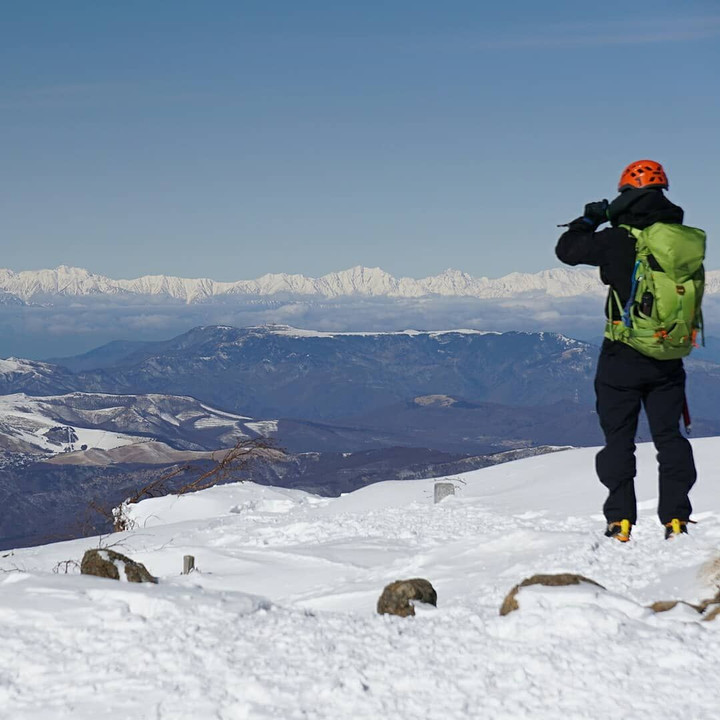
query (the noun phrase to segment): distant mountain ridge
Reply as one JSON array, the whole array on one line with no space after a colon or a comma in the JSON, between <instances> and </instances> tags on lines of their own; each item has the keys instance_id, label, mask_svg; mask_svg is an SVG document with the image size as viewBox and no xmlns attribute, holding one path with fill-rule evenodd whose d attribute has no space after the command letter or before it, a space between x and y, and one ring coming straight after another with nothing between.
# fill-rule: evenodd
<instances>
[{"instance_id":1,"label":"distant mountain ridge","mask_svg":"<svg viewBox=\"0 0 720 720\"><path fill-rule=\"evenodd\" d=\"M592 347L553 333L485 333L477 331L370 333L320 333L281 326L245 328L202 326L167 341L135 345L101 349L77 359L58 360L57 366L23 362L19 369L9 360L9 372L0 375L0 387L7 393L51 394L46 387L54 366L62 388L89 392L188 395L216 407L261 418L301 418L318 422L362 412L425 395L444 394L471 400L525 405L565 399L588 393L587 377L595 360Z\"/></svg>"},{"instance_id":2,"label":"distant mountain ridge","mask_svg":"<svg viewBox=\"0 0 720 720\"><path fill-rule=\"evenodd\" d=\"M561 401L593 406L592 378L598 348L557 333L489 332L469 330L374 332L322 332L277 325L240 328L224 325L200 326L166 341L114 342L78 356L39 362L12 358L0 361L0 394L25 393L38 397L73 392L122 394L157 394L193 397L213 407L261 419L299 419L315 422L350 420L398 403L412 402L416 397L447 396L469 402L519 406L545 405ZM708 419L720 418L720 365L693 355L686 364L690 377L688 392L695 416Z\"/></svg>"},{"instance_id":3,"label":"distant mountain ridge","mask_svg":"<svg viewBox=\"0 0 720 720\"><path fill-rule=\"evenodd\" d=\"M404 277L397 278L379 268L356 267L314 278L298 274L267 274L257 279L228 282L215 281L207 278L191 279L160 275L150 275L128 280L116 280L81 269L62 265L54 269L16 272L0 268L0 292L6 293L6 303L13 297L22 302L57 296L73 297L92 296L163 296L189 304L236 297L244 299L277 295L331 298L350 296L401 298L414 298L427 296L468 297L487 299L511 297L523 293L542 293L555 297L570 297L603 291L596 269L557 268L536 273L513 273L497 279L479 278L458 270L449 269L438 275L420 279ZM720 292L720 271L708 274L709 292L714 287Z\"/></svg>"}]
</instances>

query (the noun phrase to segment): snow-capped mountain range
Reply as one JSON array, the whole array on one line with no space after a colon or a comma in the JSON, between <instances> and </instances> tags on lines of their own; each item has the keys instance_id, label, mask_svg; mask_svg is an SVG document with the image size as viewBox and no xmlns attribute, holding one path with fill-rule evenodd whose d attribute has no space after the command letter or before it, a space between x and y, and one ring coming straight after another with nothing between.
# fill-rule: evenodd
<instances>
[{"instance_id":1,"label":"snow-capped mountain range","mask_svg":"<svg viewBox=\"0 0 720 720\"><path fill-rule=\"evenodd\" d=\"M256 297L284 295L330 298L353 296L412 298L427 296L468 297L489 299L510 297L526 293L542 293L556 298L600 293L604 290L595 269L556 268L533 274L513 273L500 278L474 277L462 271L450 269L438 275L420 279L404 277L397 278L379 268L356 267L314 278L298 274L267 274L257 279L222 282L205 278L191 279L159 275L149 275L130 280L114 279L74 267L62 266L54 269L15 272L8 269L0 269L0 291L25 301L56 296L140 295L169 297L189 304L225 297ZM720 271L708 272L708 292L720 292Z\"/></svg>"}]
</instances>

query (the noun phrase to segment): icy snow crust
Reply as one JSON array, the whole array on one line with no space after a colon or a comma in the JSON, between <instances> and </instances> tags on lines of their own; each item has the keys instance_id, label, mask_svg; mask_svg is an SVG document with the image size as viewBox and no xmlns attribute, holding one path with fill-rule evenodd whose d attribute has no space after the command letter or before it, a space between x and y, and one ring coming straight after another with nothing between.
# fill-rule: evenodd
<instances>
[{"instance_id":1,"label":"icy snow crust","mask_svg":"<svg viewBox=\"0 0 720 720\"><path fill-rule=\"evenodd\" d=\"M643 606L652 601L681 598L690 601L715 595L720 569L720 499L718 495L720 438L693 441L701 478L693 495L698 523L690 535L667 543L655 518L656 485L653 447L640 446L638 491L642 516L627 546L601 537L603 492L592 475L594 449L572 450L509 463L452 478L458 494L433 506L433 480L380 483L336 499L250 484L228 485L193 495L148 500L132 508L137 530L101 540L145 564L160 580L159 586L139 586L51 571L60 561L80 559L85 548L99 546L97 538L21 550L0 558L0 653L0 716L17 720L67 718L229 719L484 718L498 719L717 718L720 699L720 621L704 622L688 607L655 616ZM427 577L438 590L438 609L421 608L410 620L376 615L373 608L383 586L397 578ZM528 575L563 571L581 573L606 586L609 592L586 586L526 589L520 596L521 610L503 618L497 612L506 591ZM179 575L184 554L195 554L199 572Z\"/></svg>"}]
</instances>

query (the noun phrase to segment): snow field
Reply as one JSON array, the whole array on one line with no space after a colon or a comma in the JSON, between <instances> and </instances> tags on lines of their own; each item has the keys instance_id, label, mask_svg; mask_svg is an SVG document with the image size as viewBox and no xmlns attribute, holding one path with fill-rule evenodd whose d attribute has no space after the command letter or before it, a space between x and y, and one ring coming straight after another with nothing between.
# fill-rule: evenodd
<instances>
[{"instance_id":1,"label":"snow field","mask_svg":"<svg viewBox=\"0 0 720 720\"><path fill-rule=\"evenodd\" d=\"M137 529L101 541L142 562L161 579L159 586L139 586L51 571L61 561L81 558L85 548L98 546L98 537L18 551L0 559L0 639L0 718L161 718L304 718L385 718L596 719L626 715L640 720L675 716L690 720L719 717L720 621L706 623L685 605L657 616L644 606L655 600L697 600L715 595L720 579L720 499L717 492L719 439L693 440L700 478L693 496L698 522L687 536L667 543L653 514L656 497L653 447L638 448L641 518L627 546L601 537L603 491L592 474L592 448L535 457L456 476L457 496L432 505L432 480L381 483L333 500L301 492L246 484L223 486L189 496L159 498L131 507ZM385 583L415 576L428 578L438 591L438 609L421 607L414 619L376 616L374 606ZM573 572L588 576L606 587L524 588L519 595L520 611L499 618L499 604L512 586L534 573ZM183 554L194 554L199 572L179 576Z\"/></svg>"}]
</instances>

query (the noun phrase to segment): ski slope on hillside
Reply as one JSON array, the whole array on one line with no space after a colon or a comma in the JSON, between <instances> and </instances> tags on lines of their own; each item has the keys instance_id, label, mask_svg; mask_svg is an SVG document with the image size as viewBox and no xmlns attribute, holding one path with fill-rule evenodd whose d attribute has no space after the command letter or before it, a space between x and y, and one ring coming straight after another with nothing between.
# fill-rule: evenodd
<instances>
[{"instance_id":1,"label":"ski slope on hillside","mask_svg":"<svg viewBox=\"0 0 720 720\"><path fill-rule=\"evenodd\" d=\"M645 605L658 600L696 601L716 595L720 581L720 470L717 466L720 439L693 440L700 477L692 496L696 512L690 535L666 543L654 513L657 496L654 448L640 445L638 492L641 510L633 541L625 545L602 538L602 489L593 476L593 449L573 450L521 460L455 477L456 496L433 505L433 480L380 483L335 499L248 483L219 487L193 495L149 500L131 508L136 528L126 533L15 551L0 560L0 716L21 720L124 718L182 719L297 718L580 719L681 717L688 720L717 718L720 701L720 619L709 623L686 605L655 615ZM140 561L161 580L157 586L139 586L77 575L68 560L79 561L85 549L103 543ZM375 615L375 603L385 584L410 576L430 579L438 593L438 608L419 607L415 619ZM531 574L577 572L605 585L607 592L582 586L525 590L516 613L500 618L498 608L510 588ZM198 572L179 575L184 554L196 556Z\"/></svg>"},{"instance_id":2,"label":"ski slope on hillside","mask_svg":"<svg viewBox=\"0 0 720 720\"><path fill-rule=\"evenodd\" d=\"M76 423L68 423L51 414L52 410L42 401L47 400L51 401L56 398L37 398L21 393L0 396L0 446L6 446L20 451L41 452L56 454L78 449L82 447L101 450L109 450L133 444L147 442L147 438L97 428L80 426Z\"/></svg>"}]
</instances>

